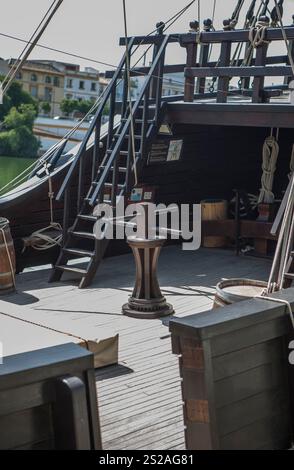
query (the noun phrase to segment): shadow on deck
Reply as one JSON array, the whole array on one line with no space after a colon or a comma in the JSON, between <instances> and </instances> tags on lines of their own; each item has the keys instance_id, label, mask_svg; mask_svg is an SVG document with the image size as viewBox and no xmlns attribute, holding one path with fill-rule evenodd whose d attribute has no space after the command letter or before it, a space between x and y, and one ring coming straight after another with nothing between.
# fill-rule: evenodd
<instances>
[{"instance_id":1,"label":"shadow on deck","mask_svg":"<svg viewBox=\"0 0 294 470\"><path fill-rule=\"evenodd\" d=\"M126 317L121 314L121 308L131 292L134 281L134 265L132 254L104 260L92 286L85 290L79 290L76 283L69 280L56 284L48 284L49 270L25 272L17 277L18 293L7 296L0 300L0 313L19 312L30 321L39 322L60 330L68 329L82 336L100 337L110 331L114 334L119 333L119 365L96 370L97 387L104 449L184 449L184 435L182 413L181 386L178 370L178 360L171 352L170 336L167 327L169 321L168 317L163 320L140 320ZM197 252L184 252L178 247L165 247L159 261L159 277L162 290L168 301L173 304L177 316L181 317L210 309L213 301L215 285L221 278L242 277L266 279L270 268L270 261L262 259L237 257L229 251L201 249ZM6 338L9 354L14 354L35 346L36 338L23 338L19 340L15 338ZM5 318L0 314L0 322Z\"/></svg>"}]
</instances>

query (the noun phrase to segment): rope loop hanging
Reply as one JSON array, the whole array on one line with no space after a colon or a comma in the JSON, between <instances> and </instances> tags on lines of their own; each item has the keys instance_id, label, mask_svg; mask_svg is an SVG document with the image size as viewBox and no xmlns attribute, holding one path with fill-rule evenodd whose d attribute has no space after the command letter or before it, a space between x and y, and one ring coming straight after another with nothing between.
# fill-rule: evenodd
<instances>
[{"instance_id":1,"label":"rope loop hanging","mask_svg":"<svg viewBox=\"0 0 294 470\"><path fill-rule=\"evenodd\" d=\"M269 21L264 19L259 19L255 26L250 29L249 34L249 40L253 48L257 48L267 44L270 44L270 41L266 40L267 30L269 26ZM265 18L267 17L262 17Z\"/></svg>"},{"instance_id":2,"label":"rope loop hanging","mask_svg":"<svg viewBox=\"0 0 294 470\"><path fill-rule=\"evenodd\" d=\"M275 136L271 135L266 138L263 147L263 157L262 170L263 172L261 180L261 188L258 203L270 203L274 202L275 197L272 191L273 187L274 177L276 169L276 165L279 152L279 145Z\"/></svg>"}]
</instances>

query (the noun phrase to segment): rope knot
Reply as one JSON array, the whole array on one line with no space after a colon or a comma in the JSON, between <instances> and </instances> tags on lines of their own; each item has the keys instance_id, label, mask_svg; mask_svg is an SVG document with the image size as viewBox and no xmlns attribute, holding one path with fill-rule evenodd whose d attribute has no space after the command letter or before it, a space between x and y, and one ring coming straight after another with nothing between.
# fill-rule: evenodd
<instances>
[{"instance_id":1,"label":"rope knot","mask_svg":"<svg viewBox=\"0 0 294 470\"><path fill-rule=\"evenodd\" d=\"M249 41L250 41L253 48L257 48L267 44L270 44L270 41L266 40L267 32L267 30L269 26L269 21L260 19L256 24L256 26L251 28L249 32Z\"/></svg>"}]
</instances>

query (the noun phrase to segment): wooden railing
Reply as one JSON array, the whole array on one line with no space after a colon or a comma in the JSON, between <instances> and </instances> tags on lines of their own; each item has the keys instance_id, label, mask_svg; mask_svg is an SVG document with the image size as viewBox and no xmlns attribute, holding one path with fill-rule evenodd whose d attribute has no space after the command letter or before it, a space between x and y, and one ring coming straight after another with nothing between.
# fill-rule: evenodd
<instances>
[{"instance_id":1,"label":"wooden railing","mask_svg":"<svg viewBox=\"0 0 294 470\"><path fill-rule=\"evenodd\" d=\"M256 48L256 57L251 61L249 66L242 66L243 60L234 61L234 66L232 66L232 44L244 42L250 47L250 30L216 31L202 32L200 35L196 33L183 34L179 36L180 45L187 49L187 58L185 72L185 101L190 102L194 101L194 95L195 87L198 92L203 91L206 77L218 79L217 88L217 102L225 103L228 97L230 80L233 77L239 77L245 80L246 86L245 88L249 89L249 78L253 77L252 98L252 102L258 103L266 101L264 94L264 82L266 77L284 77L285 81L293 76L292 68L288 65L289 61L288 56L267 56L269 42L274 41L284 41L282 30L279 28L267 28L265 36L265 40L260 46ZM221 44L220 56L217 63L210 63L208 60L208 48L214 44ZM284 31L287 38L290 42L290 50L292 55L294 55L293 41L294 39L294 26L286 27ZM198 49L200 46L200 62L197 62ZM272 67L267 65L286 64ZM194 81L197 77L197 83Z\"/></svg>"}]
</instances>

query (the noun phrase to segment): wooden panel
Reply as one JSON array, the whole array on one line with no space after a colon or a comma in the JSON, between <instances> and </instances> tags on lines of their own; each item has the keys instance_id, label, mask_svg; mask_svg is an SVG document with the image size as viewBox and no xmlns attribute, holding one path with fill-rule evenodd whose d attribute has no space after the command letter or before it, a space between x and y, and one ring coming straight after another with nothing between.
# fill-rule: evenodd
<instances>
[{"instance_id":1,"label":"wooden panel","mask_svg":"<svg viewBox=\"0 0 294 470\"><path fill-rule=\"evenodd\" d=\"M29 409L21 412L3 416L0 416L0 449L9 449L23 445L29 445L36 441L46 440L53 436L53 432L52 413L49 405L46 405Z\"/></svg>"}]
</instances>

